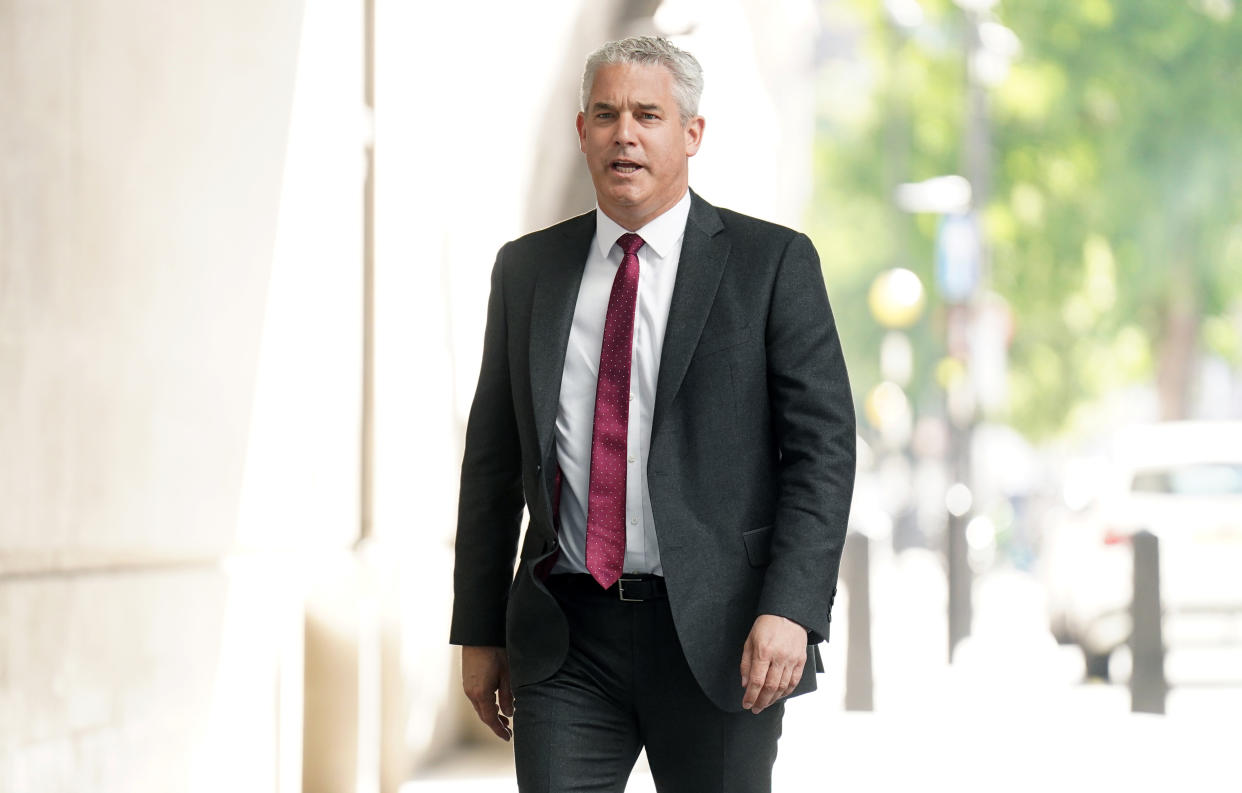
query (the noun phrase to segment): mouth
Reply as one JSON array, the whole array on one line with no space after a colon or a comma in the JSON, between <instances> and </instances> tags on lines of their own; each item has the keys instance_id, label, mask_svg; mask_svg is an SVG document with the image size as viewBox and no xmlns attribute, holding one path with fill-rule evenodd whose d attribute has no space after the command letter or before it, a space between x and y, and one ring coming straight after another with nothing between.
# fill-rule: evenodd
<instances>
[{"instance_id":1,"label":"mouth","mask_svg":"<svg viewBox=\"0 0 1242 793\"><path fill-rule=\"evenodd\" d=\"M616 159L611 162L609 167L614 172L623 175L631 175L641 170L643 166L633 161L626 159Z\"/></svg>"}]
</instances>

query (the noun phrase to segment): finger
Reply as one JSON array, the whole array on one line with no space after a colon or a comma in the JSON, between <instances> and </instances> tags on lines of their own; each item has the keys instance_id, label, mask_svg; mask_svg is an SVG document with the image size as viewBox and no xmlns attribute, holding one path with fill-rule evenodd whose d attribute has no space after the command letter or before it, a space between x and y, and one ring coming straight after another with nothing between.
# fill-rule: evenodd
<instances>
[{"instance_id":1,"label":"finger","mask_svg":"<svg viewBox=\"0 0 1242 793\"><path fill-rule=\"evenodd\" d=\"M783 672L782 665L773 664L769 666L767 675L763 681L759 694L751 709L753 713L757 714L770 705L777 697L781 690L780 682Z\"/></svg>"},{"instance_id":2,"label":"finger","mask_svg":"<svg viewBox=\"0 0 1242 793\"><path fill-rule=\"evenodd\" d=\"M743 709L750 709L754 707L760 696L767 677L770 662L760 659L752 662L747 680L747 687L743 697Z\"/></svg>"},{"instance_id":3,"label":"finger","mask_svg":"<svg viewBox=\"0 0 1242 793\"><path fill-rule=\"evenodd\" d=\"M793 688L790 684L794 670L788 666L783 672L780 679L779 688L775 698L781 698L787 696Z\"/></svg>"},{"instance_id":4,"label":"finger","mask_svg":"<svg viewBox=\"0 0 1242 793\"><path fill-rule=\"evenodd\" d=\"M508 721L504 716L500 715L494 704L488 709L484 709L479 711L480 718L487 727L495 734L502 739L506 741L510 740L511 733L508 726Z\"/></svg>"},{"instance_id":5,"label":"finger","mask_svg":"<svg viewBox=\"0 0 1242 793\"><path fill-rule=\"evenodd\" d=\"M789 696L795 691L800 682L805 671L805 659L800 664L796 665L791 675L787 688L787 693L783 696Z\"/></svg>"},{"instance_id":6,"label":"finger","mask_svg":"<svg viewBox=\"0 0 1242 793\"><path fill-rule=\"evenodd\" d=\"M499 713L494 697L490 699L480 698L472 698L471 702L481 722L500 738L508 742L510 735L507 719Z\"/></svg>"},{"instance_id":7,"label":"finger","mask_svg":"<svg viewBox=\"0 0 1242 793\"><path fill-rule=\"evenodd\" d=\"M752 645L749 637L744 645L744 649L740 666L741 678L741 686L745 688L748 684L752 660Z\"/></svg>"}]
</instances>

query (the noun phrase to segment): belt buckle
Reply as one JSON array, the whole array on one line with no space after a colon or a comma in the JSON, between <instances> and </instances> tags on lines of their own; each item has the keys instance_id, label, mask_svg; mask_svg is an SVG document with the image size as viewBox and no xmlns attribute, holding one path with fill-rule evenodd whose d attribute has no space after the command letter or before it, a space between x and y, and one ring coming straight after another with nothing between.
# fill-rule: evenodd
<instances>
[{"instance_id":1,"label":"belt buckle","mask_svg":"<svg viewBox=\"0 0 1242 793\"><path fill-rule=\"evenodd\" d=\"M626 578L622 577L617 580L619 599L624 602L643 602L643 598L630 598L625 596L625 587L624 585L627 581L635 583L639 583L643 579L637 578Z\"/></svg>"}]
</instances>

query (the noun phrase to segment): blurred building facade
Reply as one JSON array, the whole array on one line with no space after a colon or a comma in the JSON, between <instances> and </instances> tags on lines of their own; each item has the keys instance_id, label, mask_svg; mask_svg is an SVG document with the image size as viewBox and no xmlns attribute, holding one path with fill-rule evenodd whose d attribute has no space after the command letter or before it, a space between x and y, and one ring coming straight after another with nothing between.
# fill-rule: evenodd
<instances>
[{"instance_id":1,"label":"blurred building facade","mask_svg":"<svg viewBox=\"0 0 1242 793\"><path fill-rule=\"evenodd\" d=\"M813 3L585 2L414 4L385 0L162 3L122 0L111 4L5 2L0 19L0 417L0 791L388 791L471 729L447 637L459 448L477 368L488 279L495 250L506 240L594 205L573 132L581 62L603 40L633 33L668 32L699 57L707 74L705 148L693 164L692 186L712 202L798 226L811 190Z\"/></svg>"}]
</instances>

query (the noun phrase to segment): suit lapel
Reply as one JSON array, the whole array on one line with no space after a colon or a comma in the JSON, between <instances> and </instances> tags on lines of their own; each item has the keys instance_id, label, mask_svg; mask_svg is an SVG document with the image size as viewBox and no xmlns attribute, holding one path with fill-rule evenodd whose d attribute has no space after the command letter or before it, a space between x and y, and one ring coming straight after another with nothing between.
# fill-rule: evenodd
<instances>
[{"instance_id":1,"label":"suit lapel","mask_svg":"<svg viewBox=\"0 0 1242 793\"><path fill-rule=\"evenodd\" d=\"M541 458L546 459L551 449L565 357L576 301L587 256L595 231L594 211L575 218L566 224L556 246L546 251L546 261L539 263L532 302L529 358L532 401Z\"/></svg>"},{"instance_id":2,"label":"suit lapel","mask_svg":"<svg viewBox=\"0 0 1242 793\"><path fill-rule=\"evenodd\" d=\"M692 192L692 201L675 282L662 351L652 423L652 437L658 432L663 418L679 390L711 309L728 256L730 244L718 214L714 208Z\"/></svg>"}]
</instances>

